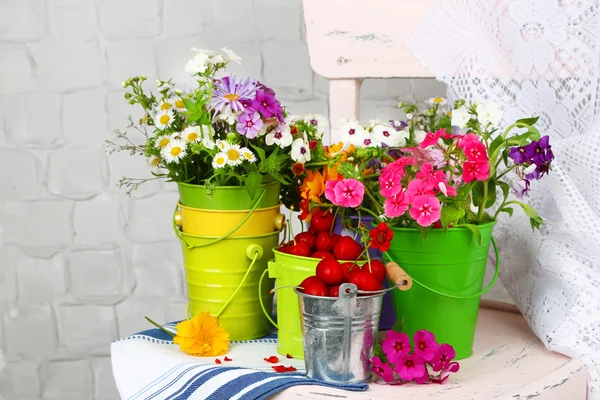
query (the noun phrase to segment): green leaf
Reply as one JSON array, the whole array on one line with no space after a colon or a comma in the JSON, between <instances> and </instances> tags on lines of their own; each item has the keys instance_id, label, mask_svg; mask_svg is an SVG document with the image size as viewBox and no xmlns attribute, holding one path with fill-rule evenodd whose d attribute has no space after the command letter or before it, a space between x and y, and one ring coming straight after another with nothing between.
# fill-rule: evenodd
<instances>
[{"instance_id":1,"label":"green leaf","mask_svg":"<svg viewBox=\"0 0 600 400\"><path fill-rule=\"evenodd\" d=\"M483 201L483 181L477 181L473 186L472 190L473 200L473 204L477 207L481 206L481 205Z\"/></svg>"},{"instance_id":2,"label":"green leaf","mask_svg":"<svg viewBox=\"0 0 600 400\"><path fill-rule=\"evenodd\" d=\"M506 182L500 181L493 181L499 186L500 186L503 193L504 199L505 201L508 196L510 192L510 187Z\"/></svg>"},{"instance_id":3,"label":"green leaf","mask_svg":"<svg viewBox=\"0 0 600 400\"><path fill-rule=\"evenodd\" d=\"M534 228L539 228L543 222L543 220L538 214L536 210L532 207L524 203L517 201L512 201L509 203L520 205L523 210L525 213L530 219L530 223L533 229Z\"/></svg>"},{"instance_id":4,"label":"green leaf","mask_svg":"<svg viewBox=\"0 0 600 400\"><path fill-rule=\"evenodd\" d=\"M513 208L509 207L505 207L499 210L500 212L504 212L508 214L508 215L512 217L513 211L514 211Z\"/></svg>"},{"instance_id":5,"label":"green leaf","mask_svg":"<svg viewBox=\"0 0 600 400\"><path fill-rule=\"evenodd\" d=\"M486 201L485 206L485 208L488 208L492 206L496 201L496 184L493 183L495 182L489 181L487 185L488 187L488 192Z\"/></svg>"},{"instance_id":6,"label":"green leaf","mask_svg":"<svg viewBox=\"0 0 600 400\"><path fill-rule=\"evenodd\" d=\"M495 150L504 143L504 139L502 135L498 135L492 142L490 145L489 150L489 154L494 154Z\"/></svg>"},{"instance_id":7,"label":"green leaf","mask_svg":"<svg viewBox=\"0 0 600 400\"><path fill-rule=\"evenodd\" d=\"M357 179L355 178L360 178L359 174L351 163L343 163L338 167L338 171L344 178L348 179L352 178Z\"/></svg>"},{"instance_id":8,"label":"green leaf","mask_svg":"<svg viewBox=\"0 0 600 400\"><path fill-rule=\"evenodd\" d=\"M465 212L463 209L459 209L452 205L446 205L442 207L440 220L443 227L446 228L464 216Z\"/></svg>"},{"instance_id":9,"label":"green leaf","mask_svg":"<svg viewBox=\"0 0 600 400\"><path fill-rule=\"evenodd\" d=\"M251 147L258 153L260 161L262 162L266 160L266 155L265 150L260 147L256 146L253 144L251 144Z\"/></svg>"},{"instance_id":10,"label":"green leaf","mask_svg":"<svg viewBox=\"0 0 600 400\"><path fill-rule=\"evenodd\" d=\"M476 225L472 224L459 224L461 225L457 225L457 227L463 227L467 228L472 231L479 245L481 245L481 233L479 229Z\"/></svg>"},{"instance_id":11,"label":"green leaf","mask_svg":"<svg viewBox=\"0 0 600 400\"><path fill-rule=\"evenodd\" d=\"M517 120L516 123L521 123L529 125L533 125L538 121L539 117L538 115L537 117L525 118Z\"/></svg>"},{"instance_id":12,"label":"green leaf","mask_svg":"<svg viewBox=\"0 0 600 400\"><path fill-rule=\"evenodd\" d=\"M402 332L402 331L404 324L404 316L402 316L402 318L396 322L392 328L391 329L396 332Z\"/></svg>"},{"instance_id":13,"label":"green leaf","mask_svg":"<svg viewBox=\"0 0 600 400\"><path fill-rule=\"evenodd\" d=\"M245 187L250 197L250 198L254 200L258 190L262 182L262 174L256 171L251 171L246 178Z\"/></svg>"}]
</instances>

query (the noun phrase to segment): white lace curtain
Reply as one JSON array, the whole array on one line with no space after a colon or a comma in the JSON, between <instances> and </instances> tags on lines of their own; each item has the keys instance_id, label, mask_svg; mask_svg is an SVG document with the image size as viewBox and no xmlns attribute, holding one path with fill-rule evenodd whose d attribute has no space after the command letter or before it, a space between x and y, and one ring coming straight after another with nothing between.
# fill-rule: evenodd
<instances>
[{"instance_id":1,"label":"white lace curtain","mask_svg":"<svg viewBox=\"0 0 600 400\"><path fill-rule=\"evenodd\" d=\"M533 182L528 202L535 206L546 223L539 232L532 232L528 218L516 210L512 218L501 218L495 230L501 249L501 280L536 334L549 349L584 360L590 373L589 399L600 400L600 124L600 0L441 0L438 6L422 21L408 45L418 59L440 80L448 84L448 97L480 101L495 101L503 107L506 123L522 117L539 115L538 129L550 137L555 158L551 174L540 181Z\"/></svg>"}]
</instances>

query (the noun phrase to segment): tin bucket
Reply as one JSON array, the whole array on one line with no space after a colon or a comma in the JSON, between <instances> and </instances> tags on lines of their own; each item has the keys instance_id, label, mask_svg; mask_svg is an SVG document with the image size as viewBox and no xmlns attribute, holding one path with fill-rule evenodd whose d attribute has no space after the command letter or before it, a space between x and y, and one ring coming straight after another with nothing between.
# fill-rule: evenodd
<instances>
[{"instance_id":1,"label":"tin bucket","mask_svg":"<svg viewBox=\"0 0 600 400\"><path fill-rule=\"evenodd\" d=\"M308 377L329 382L346 383L370 381L371 376L371 367L369 361L373 356L374 346L376 341L382 300L384 293L361 297L357 297L357 287L353 284L341 284L338 298L307 295L294 288L298 297L303 337L304 358Z\"/></svg>"}]
</instances>

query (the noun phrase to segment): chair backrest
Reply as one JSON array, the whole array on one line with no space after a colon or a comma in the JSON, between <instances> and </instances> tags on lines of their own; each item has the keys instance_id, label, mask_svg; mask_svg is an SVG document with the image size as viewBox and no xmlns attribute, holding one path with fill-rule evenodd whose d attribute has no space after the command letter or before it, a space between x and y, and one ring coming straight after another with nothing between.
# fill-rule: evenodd
<instances>
[{"instance_id":1,"label":"chair backrest","mask_svg":"<svg viewBox=\"0 0 600 400\"><path fill-rule=\"evenodd\" d=\"M307 42L312 69L318 74L329 79L329 116L331 124L331 141L338 141L336 125L340 118L360 117L360 86L362 78L433 77L406 47L405 43L411 36L414 29L425 16L440 0L303 0Z\"/></svg>"}]
</instances>

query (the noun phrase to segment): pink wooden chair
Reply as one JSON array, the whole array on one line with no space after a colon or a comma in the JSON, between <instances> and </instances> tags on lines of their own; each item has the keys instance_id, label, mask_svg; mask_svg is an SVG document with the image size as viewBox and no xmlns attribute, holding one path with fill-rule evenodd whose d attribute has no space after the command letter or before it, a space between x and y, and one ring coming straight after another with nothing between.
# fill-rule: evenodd
<instances>
[{"instance_id":1,"label":"pink wooden chair","mask_svg":"<svg viewBox=\"0 0 600 400\"><path fill-rule=\"evenodd\" d=\"M372 384L368 393L354 393L318 387L297 387L289 389L272 398L277 399L297 398L322 399L331 396L349 399L422 399L431 397L437 399L535 399L585 399L587 395L587 372L582 362L548 351L531 330L514 305L483 299L479 316L473 356L461 362L461 370L442 385L408 385L400 387ZM419 22L439 0L400 1L396 0L372 0L365 2L354 0L303 0L308 48L313 71L330 80L330 121L332 125L331 142L339 140L335 125L340 118L359 117L361 78L432 77L403 45Z\"/></svg>"}]
</instances>

